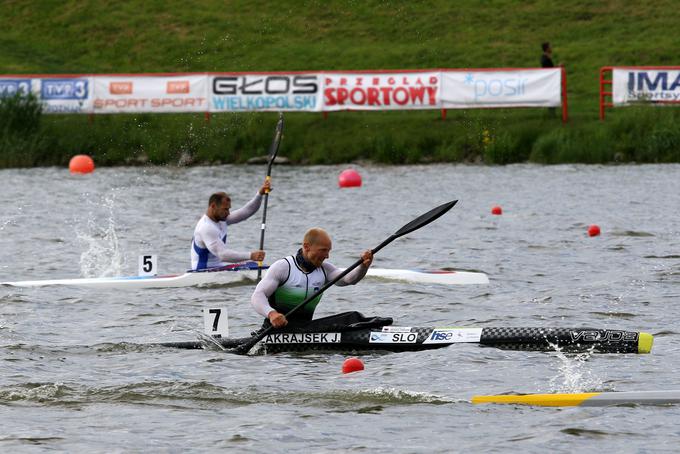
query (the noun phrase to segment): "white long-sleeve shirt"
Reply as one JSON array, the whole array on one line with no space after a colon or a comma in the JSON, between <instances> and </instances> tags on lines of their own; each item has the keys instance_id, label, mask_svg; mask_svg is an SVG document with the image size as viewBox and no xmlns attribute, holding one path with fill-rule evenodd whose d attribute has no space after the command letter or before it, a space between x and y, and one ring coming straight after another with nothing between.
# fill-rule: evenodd
<instances>
[{"instance_id":1,"label":"white long-sleeve shirt","mask_svg":"<svg viewBox=\"0 0 680 454\"><path fill-rule=\"evenodd\" d=\"M226 265L228 263L233 263L250 259L250 252L237 251L227 248L227 225L240 222L255 214L261 205L262 197L259 193L241 208L231 212L225 221L214 222L206 213L201 217L195 228L191 249L191 266L194 270Z\"/></svg>"}]
</instances>

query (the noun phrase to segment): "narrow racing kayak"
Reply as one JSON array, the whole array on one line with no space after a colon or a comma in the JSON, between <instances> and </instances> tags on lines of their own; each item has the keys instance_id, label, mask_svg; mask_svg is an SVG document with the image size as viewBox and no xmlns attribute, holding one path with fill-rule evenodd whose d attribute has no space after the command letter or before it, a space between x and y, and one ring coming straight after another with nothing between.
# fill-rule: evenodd
<instances>
[{"instance_id":1,"label":"narrow racing kayak","mask_svg":"<svg viewBox=\"0 0 680 454\"><path fill-rule=\"evenodd\" d=\"M2 282L1 285L16 287L70 286L75 287L111 289L136 289L182 287L209 285L222 285L249 280L254 280L257 276L257 270L269 268L265 266L260 268L256 262L247 262L196 271L189 271L179 274L173 274L150 276L132 276L43 280L36 280L9 282Z\"/></svg>"},{"instance_id":2,"label":"narrow racing kayak","mask_svg":"<svg viewBox=\"0 0 680 454\"><path fill-rule=\"evenodd\" d=\"M256 262L247 262L196 271L189 271L179 274L173 274L150 276L135 276L38 280L7 282L0 283L5 286L22 287L69 286L88 288L117 289L134 289L202 286L215 286L247 281L253 281L257 278L258 270L266 270L268 266L259 267ZM451 285L488 284L489 280L486 274L473 272L438 270L410 270L369 268L367 276L413 283L427 283Z\"/></svg>"},{"instance_id":3,"label":"narrow racing kayak","mask_svg":"<svg viewBox=\"0 0 680 454\"><path fill-rule=\"evenodd\" d=\"M392 318L367 318L356 312L350 312L314 320L302 327L273 330L264 337L255 351L269 353L324 350L331 351L345 351L380 350L397 352L435 349L461 343L474 343L485 346L509 350L582 352L590 351L598 353L651 353L654 336L644 332L586 328L463 327L426 327L392 326ZM221 338L209 337L201 341L177 342L164 342L161 346L188 349L199 349L214 344L226 349L237 348L252 338Z\"/></svg>"},{"instance_id":4,"label":"narrow racing kayak","mask_svg":"<svg viewBox=\"0 0 680 454\"><path fill-rule=\"evenodd\" d=\"M486 403L557 407L581 406L588 407L597 407L617 405L664 405L680 403L680 391L676 390L666 391L609 392L545 394L507 395L483 395L473 396L472 404L482 404Z\"/></svg>"}]
</instances>

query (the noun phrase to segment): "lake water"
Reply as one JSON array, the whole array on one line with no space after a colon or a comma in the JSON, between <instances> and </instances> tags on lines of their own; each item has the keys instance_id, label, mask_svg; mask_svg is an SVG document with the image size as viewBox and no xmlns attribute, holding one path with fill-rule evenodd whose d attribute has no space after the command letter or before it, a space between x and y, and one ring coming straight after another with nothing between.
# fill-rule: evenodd
<instances>
[{"instance_id":1,"label":"lake water","mask_svg":"<svg viewBox=\"0 0 680 454\"><path fill-rule=\"evenodd\" d=\"M202 328L202 307L227 306L232 335L246 335L262 322L248 304L253 283L213 288L186 288L128 291L0 288L0 450L91 452L208 452L229 449L245 452L426 452L570 452L593 448L624 452L678 452L680 406L627 406L604 408L540 408L470 404L472 395L505 393L662 390L677 389L680 364L680 215L680 165L614 166L433 166L357 167L365 180L362 188L338 189L337 176L344 167L274 167L266 236L268 260L295 252L307 227L322 226L331 233L334 243L330 262L348 267L361 250L376 246L402 225L443 202L458 198L460 203L441 219L383 248L373 263L382 268L451 268L486 272L492 282L483 286L447 286L364 280L357 286L328 289L317 311L317 317L355 309L367 315L392 316L399 325L594 327L646 331L656 335L652 355L578 355L505 351L468 344L424 352L361 355L367 370L343 376L341 366L348 355L321 353L244 357L217 351L181 351L142 345L160 341L193 340ZM139 254L158 254L161 274L188 269L191 235L212 191L226 190L237 208L252 197L263 180L265 167L218 166L189 168L103 168L90 175L71 175L64 169L0 170L0 281L136 274ZM238 249L257 249L261 214L230 228L230 244ZM587 237L587 226L594 223L603 229L599 237ZM503 216L490 215L493 205L503 206Z\"/></svg>"}]
</instances>

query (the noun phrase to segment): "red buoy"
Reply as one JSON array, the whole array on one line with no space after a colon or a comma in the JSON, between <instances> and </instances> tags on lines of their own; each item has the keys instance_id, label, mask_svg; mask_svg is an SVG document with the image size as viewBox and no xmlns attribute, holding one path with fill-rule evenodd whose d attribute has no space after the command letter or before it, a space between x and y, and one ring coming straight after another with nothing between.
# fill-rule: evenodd
<instances>
[{"instance_id":1,"label":"red buoy","mask_svg":"<svg viewBox=\"0 0 680 454\"><path fill-rule=\"evenodd\" d=\"M76 155L71 158L69 165L69 169L71 173L80 173L85 174L93 172L95 168L94 162L90 156L86 155Z\"/></svg>"},{"instance_id":2,"label":"red buoy","mask_svg":"<svg viewBox=\"0 0 680 454\"><path fill-rule=\"evenodd\" d=\"M343 374L351 373L354 372L364 370L364 363L360 359L355 357L352 357L345 360L343 364L342 369Z\"/></svg>"},{"instance_id":3,"label":"red buoy","mask_svg":"<svg viewBox=\"0 0 680 454\"><path fill-rule=\"evenodd\" d=\"M355 170L350 168L345 170L341 172L338 178L338 183L340 188L355 187L360 187L362 184L362 179L359 173Z\"/></svg>"},{"instance_id":4,"label":"red buoy","mask_svg":"<svg viewBox=\"0 0 680 454\"><path fill-rule=\"evenodd\" d=\"M502 215L502 208L499 206L497 205L492 207L491 212L492 215Z\"/></svg>"},{"instance_id":5,"label":"red buoy","mask_svg":"<svg viewBox=\"0 0 680 454\"><path fill-rule=\"evenodd\" d=\"M600 227L597 225L593 224L588 227L588 235L591 237L600 235Z\"/></svg>"}]
</instances>

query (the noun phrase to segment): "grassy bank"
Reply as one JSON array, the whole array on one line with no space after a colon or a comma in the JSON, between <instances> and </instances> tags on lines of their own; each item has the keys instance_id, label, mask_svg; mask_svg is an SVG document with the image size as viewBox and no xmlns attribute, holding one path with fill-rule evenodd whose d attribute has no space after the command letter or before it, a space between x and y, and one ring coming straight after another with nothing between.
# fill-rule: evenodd
<instances>
[{"instance_id":1,"label":"grassy bank","mask_svg":"<svg viewBox=\"0 0 680 454\"><path fill-rule=\"evenodd\" d=\"M451 67L536 67L539 61L541 41L552 41L556 60L567 67L571 121L565 127L543 109L450 111L446 122L435 111L333 113L325 121L320 114L288 113L282 153L297 163L335 163L363 159L389 163L460 161L496 163L525 162L678 162L679 126L674 109L617 109L602 124L597 118L598 69L605 65L676 64L674 31L673 1L634 3L616 0L594 4L573 0L561 2L465 1L402 2L294 1L113 2L109 4L69 1L14 2L3 6L0 64L4 73L133 72L393 69ZM74 153L91 153L99 165L132 163L241 162L266 152L277 116L273 113L215 114L207 124L202 115L99 115L91 123L86 116L42 116L28 133L4 126L0 131L0 166L65 165Z\"/></svg>"}]
</instances>

